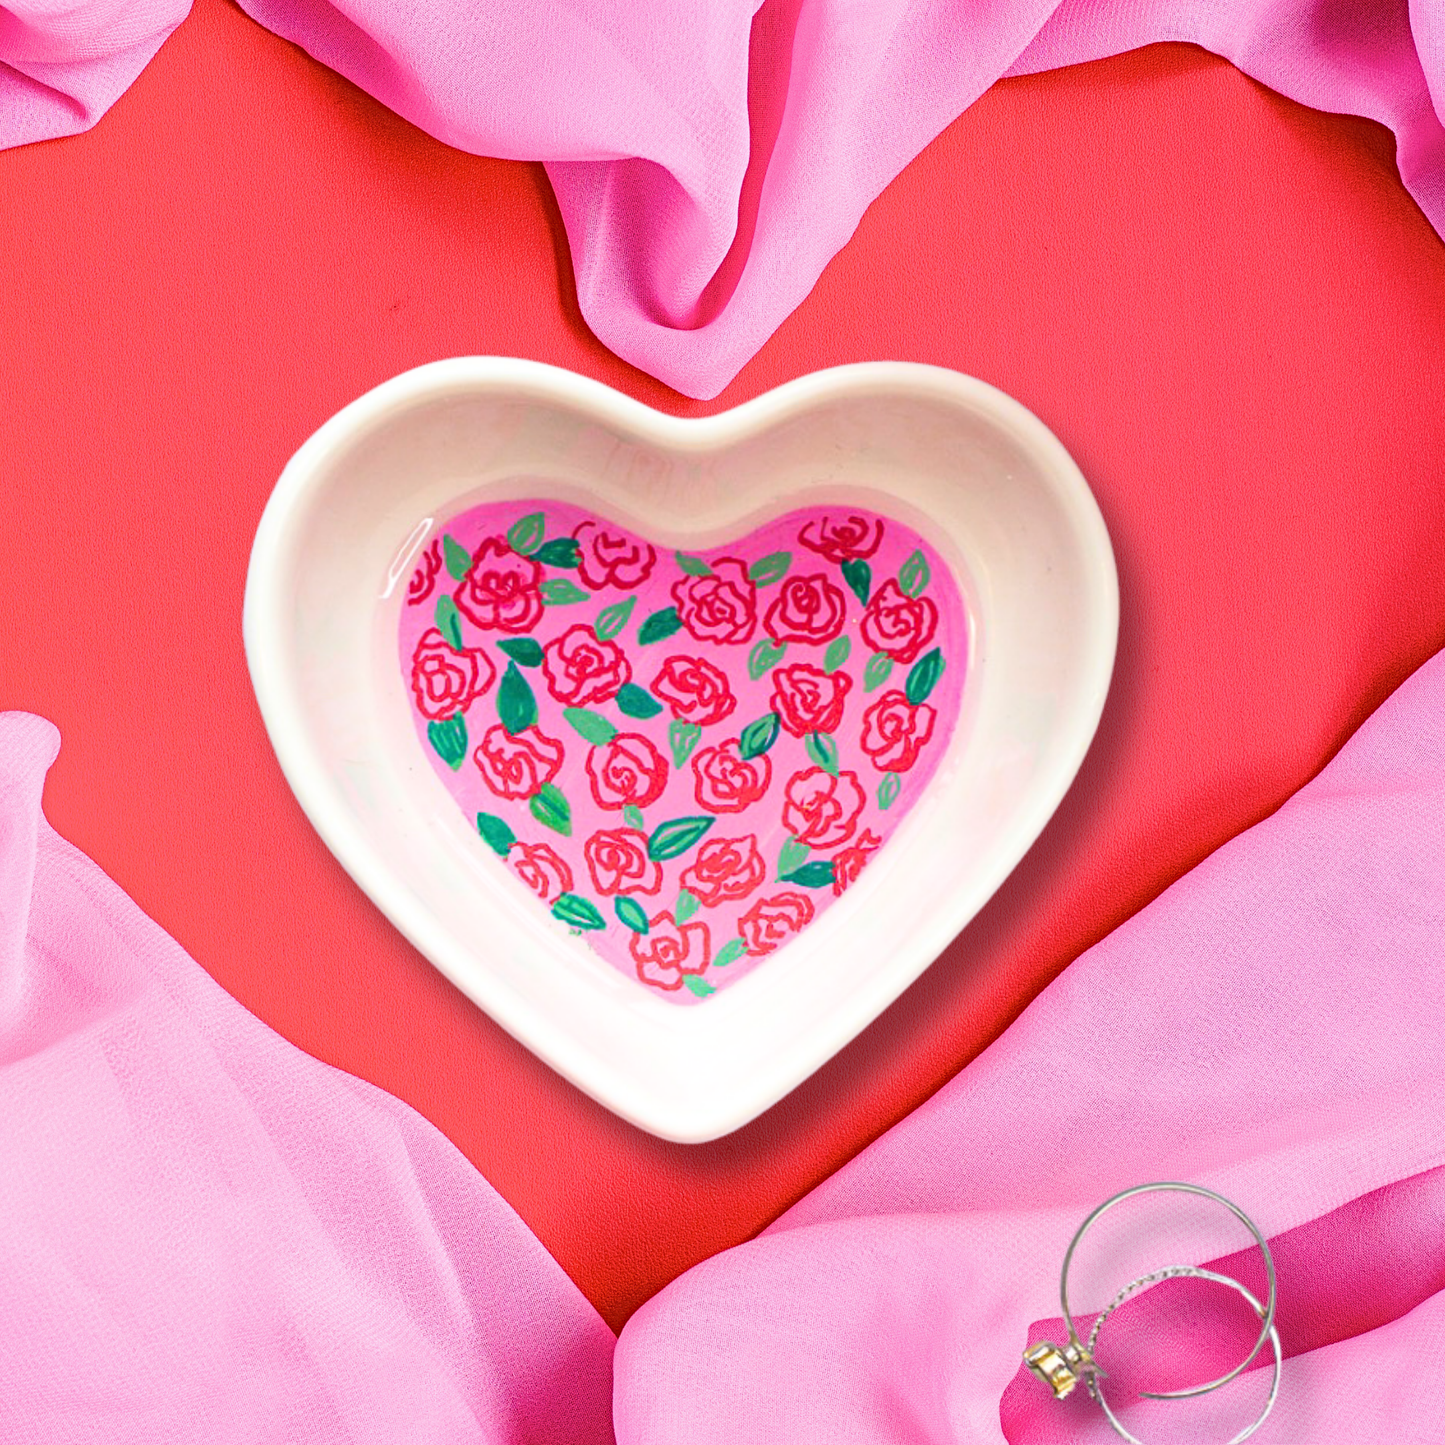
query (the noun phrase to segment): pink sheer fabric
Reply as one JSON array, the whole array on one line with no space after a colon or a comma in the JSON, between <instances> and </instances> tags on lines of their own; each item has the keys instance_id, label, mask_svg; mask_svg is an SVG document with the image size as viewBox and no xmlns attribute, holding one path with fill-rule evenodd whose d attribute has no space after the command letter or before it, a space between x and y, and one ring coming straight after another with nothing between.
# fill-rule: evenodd
<instances>
[{"instance_id":1,"label":"pink sheer fabric","mask_svg":"<svg viewBox=\"0 0 1445 1445\"><path fill-rule=\"evenodd\" d=\"M375 1442L602 1445L609 1440L611 1332L515 1214L437 1131L398 1100L293 1049L231 999L92 863L48 828L40 810L42 783L60 740L41 718L0 713L0 1437L10 1442L164 1445L168 1442Z\"/></svg>"},{"instance_id":2,"label":"pink sheer fabric","mask_svg":"<svg viewBox=\"0 0 1445 1445\"><path fill-rule=\"evenodd\" d=\"M1060 1338L1057 1270L1071 1234L1089 1209L1119 1189L1158 1177L1196 1180L1238 1201L1276 1242L1286 1363L1279 1406L1260 1441L1393 1443L1445 1439L1445 1402L1426 1366L1445 1345L1445 1073L1445 653L1406 682L1320 775L1271 818L1232 841L1059 976L997 1042L939 1094L800 1203L760 1239L700 1265L647 1304L625 1327L615 1356L618 1436L627 1445L701 1445L751 1439L879 1445L1023 1445L1116 1439L1083 1396L1057 1406L1040 1384L1019 1378L1021 1350L1031 1338ZM1224 1292L1201 1285L1187 1310L1145 1297L1121 1311L1112 1343L1174 1341L1173 1383L1203 1380L1250 1331L1208 1343ZM1189 1211L1151 1230L1150 1264L1210 1261L1241 1242L1207 1212ZM1258 1373L1196 1409L1218 1412L1219 1427L1188 1438L1229 1438L1263 1397ZM1128 1417L1136 1435L1169 1439L1201 1427L1180 1403L1148 1403ZM1087 1316L1132 1276L1120 1258L1075 1277L1074 1308ZM707 1371L674 1342L707 1337ZM1259 1288L1258 1266L1244 1256L1227 1264Z\"/></svg>"},{"instance_id":3,"label":"pink sheer fabric","mask_svg":"<svg viewBox=\"0 0 1445 1445\"><path fill-rule=\"evenodd\" d=\"M1163 40L1197 42L1283 94L1322 110L1364 114L1394 129L1401 176L1438 231L1445 227L1445 5L1424 0L916 0L714 0L710 3L506 0L401 4L393 0L239 0L246 11L444 142L475 153L546 161L569 235L581 310L598 337L624 358L692 397L716 396L805 296L878 193L923 147L998 78L1093 59ZM0 10L0 146L73 133L94 123L186 13L187 0L9 0Z\"/></svg>"}]
</instances>

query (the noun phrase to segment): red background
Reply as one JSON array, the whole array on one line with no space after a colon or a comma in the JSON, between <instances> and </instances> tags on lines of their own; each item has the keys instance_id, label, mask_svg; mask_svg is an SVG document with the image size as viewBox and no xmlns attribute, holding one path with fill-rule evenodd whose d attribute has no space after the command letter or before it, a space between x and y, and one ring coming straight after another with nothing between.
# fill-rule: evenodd
<instances>
[{"instance_id":1,"label":"red background","mask_svg":"<svg viewBox=\"0 0 1445 1445\"><path fill-rule=\"evenodd\" d=\"M1387 131L1296 107L1196 49L1169 46L995 87L890 186L804 304L717 403L691 403L606 353L579 319L560 221L540 167L463 156L421 134L221 0L201 1L115 110L87 135L0 154L0 461L9 548L0 576L0 704L50 716L65 734L46 800L54 825L91 854L235 996L299 1046L403 1096L445 1131L506 1196L613 1324L689 1263L750 1235L951 1076L1081 950L1312 775L1387 692L1445 640L1445 250L1398 181ZM265 499L287 457L334 409L400 369L452 354L530 355L595 376L662 408L690 415L723 408L817 366L898 357L958 367L1014 393L1062 436L1094 486L1117 548L1124 606L1117 673L1101 730L1078 781L1040 842L976 922L908 994L836 1060L757 1123L718 1144L687 1148L643 1136L580 1096L490 1023L399 938L335 864L296 807L269 752L244 669L239 620L248 548Z\"/></svg>"}]
</instances>

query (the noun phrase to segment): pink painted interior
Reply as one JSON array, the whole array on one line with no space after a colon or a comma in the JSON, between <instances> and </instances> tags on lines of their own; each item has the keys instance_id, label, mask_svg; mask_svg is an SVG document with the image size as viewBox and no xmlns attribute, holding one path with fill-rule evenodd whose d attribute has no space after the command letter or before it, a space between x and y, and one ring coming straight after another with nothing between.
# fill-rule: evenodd
<instances>
[{"instance_id":1,"label":"pink painted interior","mask_svg":"<svg viewBox=\"0 0 1445 1445\"><path fill-rule=\"evenodd\" d=\"M505 860L523 887L553 910L564 895L595 908L605 926L578 930L602 958L676 1002L693 1003L746 973L823 913L884 844L929 783L956 724L967 663L967 617L958 582L936 552L910 527L856 507L800 509L697 556L690 575L676 553L574 505L542 500L483 503L445 522L420 549L401 614L398 652L420 744L463 814L501 819ZM651 859L646 845L662 823L691 818L708 820L707 832L674 858ZM536 703L536 722L510 734L498 713L509 665ZM569 833L538 820L531 801L546 783L567 801ZM742 757L743 729L772 713L780 719L775 740L759 757ZM910 702L908 680L936 649L945 665L925 698ZM551 564L529 554L568 537L578 542L575 565ZM639 640L645 620L674 608L681 626L658 641ZM546 530L512 547L506 539L521 518L541 512ZM626 683L662 706L653 717L628 716ZM503 647L519 637L536 641L544 660L512 658ZM787 556L786 572L773 580L749 578L764 560ZM820 883L780 875L831 864L832 881ZM602 614L631 604L625 623L611 638ZM867 607L843 571L869 570ZM572 719L597 730L618 732L611 741L588 741ZM454 730L439 753L431 725L440 722ZM768 644L786 643L783 655L762 671ZM808 743L810 731L833 741L837 772L829 767L827 741ZM636 922L646 917L645 935L621 920L618 899ZM790 837L812 845L783 856ZM458 745L457 716L465 721L465 751ZM476 847L497 856L479 831Z\"/></svg>"}]
</instances>

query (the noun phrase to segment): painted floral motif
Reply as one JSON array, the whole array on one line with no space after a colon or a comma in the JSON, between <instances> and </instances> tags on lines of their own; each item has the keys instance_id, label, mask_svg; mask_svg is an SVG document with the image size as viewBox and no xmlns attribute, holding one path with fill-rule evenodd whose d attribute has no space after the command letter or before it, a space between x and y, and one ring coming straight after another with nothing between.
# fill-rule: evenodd
<instances>
[{"instance_id":1,"label":"painted floral motif","mask_svg":"<svg viewBox=\"0 0 1445 1445\"><path fill-rule=\"evenodd\" d=\"M432 628L422 635L412 656L411 685L417 709L428 720L436 721L448 718L466 710L473 701L487 692L495 679L495 667L484 651L476 648L456 649L449 644L438 629Z\"/></svg>"},{"instance_id":2,"label":"painted floral motif","mask_svg":"<svg viewBox=\"0 0 1445 1445\"><path fill-rule=\"evenodd\" d=\"M517 842L511 859L512 867L525 884L545 903L551 903L564 894L571 892L574 885L572 870L550 845L544 843L530 844Z\"/></svg>"},{"instance_id":3,"label":"painted floral motif","mask_svg":"<svg viewBox=\"0 0 1445 1445\"><path fill-rule=\"evenodd\" d=\"M957 581L926 543L905 525L860 510L815 508L783 517L717 550L672 551L568 503L485 503L454 518L420 550L400 614L400 662L420 742L488 854L501 860L555 920L642 984L681 1004L704 999L789 943L872 867L897 824L933 777L956 722L967 663L967 622Z\"/></svg>"},{"instance_id":4,"label":"painted floral motif","mask_svg":"<svg viewBox=\"0 0 1445 1445\"><path fill-rule=\"evenodd\" d=\"M684 628L697 641L730 644L744 644L752 638L756 624L757 591L743 562L732 558L723 558L711 564L710 575L687 575L673 585L672 594L678 615Z\"/></svg>"}]
</instances>

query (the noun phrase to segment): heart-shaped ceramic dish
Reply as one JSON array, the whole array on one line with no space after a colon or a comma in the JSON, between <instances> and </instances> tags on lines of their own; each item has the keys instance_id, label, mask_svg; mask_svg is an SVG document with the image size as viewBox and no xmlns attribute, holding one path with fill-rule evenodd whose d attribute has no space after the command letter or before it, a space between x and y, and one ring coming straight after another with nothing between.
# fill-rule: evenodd
<instances>
[{"instance_id":1,"label":"heart-shaped ceramic dish","mask_svg":"<svg viewBox=\"0 0 1445 1445\"><path fill-rule=\"evenodd\" d=\"M403 933L471 998L572 1082L638 1126L672 1140L703 1141L740 1128L815 1070L881 1012L959 933L1034 841L1072 780L1096 728L1113 668L1118 584L1106 528L1084 480L1059 442L1022 406L985 384L938 368L883 362L814 373L721 416L680 421L597 383L535 362L478 357L426 365L380 386L327 421L286 466L256 534L245 600L245 644L260 708L287 779L329 848ZM845 786L883 844L856 865L803 848L785 827L764 842L768 882L719 922L692 895L717 884L698 843L715 822L713 860L731 848L697 759L771 748L795 834L810 826L812 799ZM938 637L880 637L879 593L904 610L929 586ZM723 587L746 591L747 636L734 664L711 647L734 616L704 611ZM862 518L886 535L871 580L831 518ZM712 737L684 719L713 719L730 684L739 705ZM657 563L653 598L623 564L641 550ZM712 926L709 969L676 961ZM636 753L659 769L656 788L636 793ZM610 774L603 753L620 729L632 750ZM645 897L617 883L632 846ZM596 805L587 849L571 824ZM612 850L601 874L589 845L602 837ZM716 685L699 715L699 666ZM909 778L923 741L934 750Z\"/></svg>"}]
</instances>

